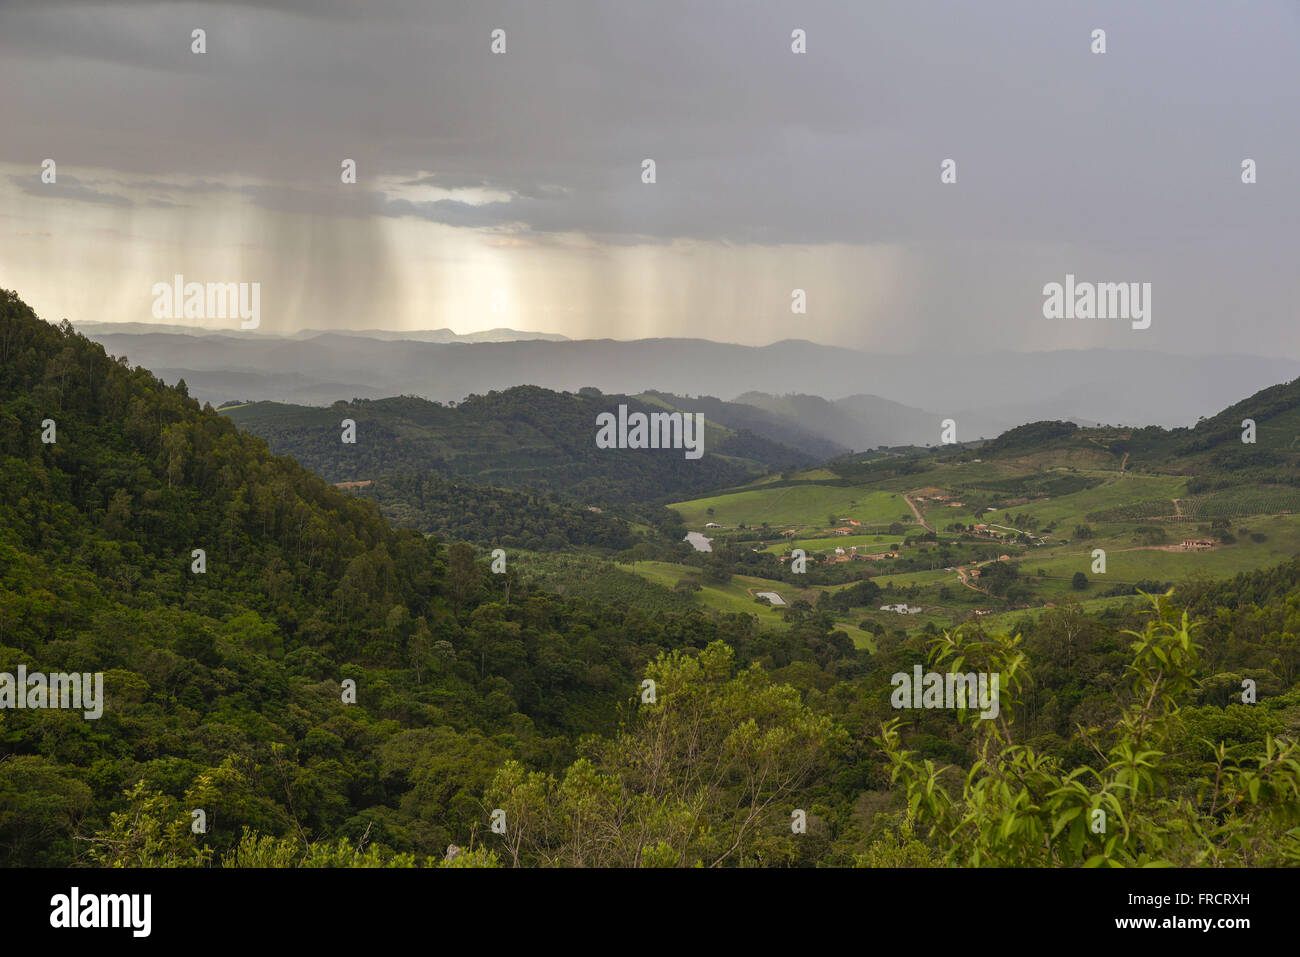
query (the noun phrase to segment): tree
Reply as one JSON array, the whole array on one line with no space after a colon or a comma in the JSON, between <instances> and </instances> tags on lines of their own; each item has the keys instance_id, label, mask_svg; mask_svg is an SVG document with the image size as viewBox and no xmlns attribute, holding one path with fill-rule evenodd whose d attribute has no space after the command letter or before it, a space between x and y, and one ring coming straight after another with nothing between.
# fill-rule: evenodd
<instances>
[{"instance_id":1,"label":"tree","mask_svg":"<svg viewBox=\"0 0 1300 957\"><path fill-rule=\"evenodd\" d=\"M804 706L796 689L774 683L758 665L736 673L732 648L715 641L696 656L678 652L660 656L646 668L646 676L656 683L656 701L639 704L634 722L613 740L596 747L593 757L578 759L560 779L510 762L498 773L486 796L485 805L505 811L507 830L502 842L509 862L567 866L715 866L790 862L795 853L789 821L792 808L812 806L806 789L832 754L847 745L847 735L828 718Z\"/></svg>"},{"instance_id":2,"label":"tree","mask_svg":"<svg viewBox=\"0 0 1300 957\"><path fill-rule=\"evenodd\" d=\"M1089 581L1085 573L1081 571L1076 571L1072 577L1071 583L1073 589L1080 591L1087 590Z\"/></svg>"},{"instance_id":3,"label":"tree","mask_svg":"<svg viewBox=\"0 0 1300 957\"><path fill-rule=\"evenodd\" d=\"M1125 632L1131 638L1122 713L1112 730L1080 726L1077 733L1096 759L1071 769L1015 739L1012 728L1030 675L1016 636L971 637L958 631L931 642L931 666L1002 675L999 717L987 721L968 711L979 760L953 784L944 770L902 748L899 718L883 723L876 744L881 748L919 826L938 846L945 866L1275 866L1300 864L1300 745L1267 734L1253 754L1209 739L1193 750L1183 735L1182 702L1195 687L1200 647L1191 634L1199 625L1169 608L1163 596L1155 596L1145 629ZM1195 793L1187 793L1186 782L1196 781Z\"/></svg>"}]
</instances>

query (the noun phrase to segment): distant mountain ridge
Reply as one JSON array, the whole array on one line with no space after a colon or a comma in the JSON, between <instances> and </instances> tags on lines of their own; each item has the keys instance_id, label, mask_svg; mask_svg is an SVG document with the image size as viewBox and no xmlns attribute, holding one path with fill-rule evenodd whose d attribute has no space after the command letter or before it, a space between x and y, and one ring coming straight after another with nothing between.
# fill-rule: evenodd
<instances>
[{"instance_id":1,"label":"distant mountain ridge","mask_svg":"<svg viewBox=\"0 0 1300 957\"><path fill-rule=\"evenodd\" d=\"M563 392L591 385L608 393L635 395L655 390L678 396L714 395L725 402L748 393L813 395L841 405L859 421L845 435L820 433L843 446L889 444L890 436L870 432L853 439L863 420L880 426L915 421L909 409L956 420L959 437L977 438L1023 422L1049 418L1106 424L1188 426L1265 387L1300 376L1300 361L1247 355L1187 357L1136 350L1069 350L1041 353L879 355L796 340L755 347L688 339L445 342L398 340L325 332L305 338L125 332L86 324L86 334L113 354L146 366L168 382L184 377L192 395L215 404L230 400L267 400L319 405L356 398L416 395L436 401L459 401L468 395L526 384ZM895 405L872 410L865 394Z\"/></svg>"},{"instance_id":2,"label":"distant mountain ridge","mask_svg":"<svg viewBox=\"0 0 1300 957\"><path fill-rule=\"evenodd\" d=\"M831 402L818 396L797 394L776 396L758 392L746 392L735 401L759 407L781 416L807 430L859 451L885 446L937 444L941 438L943 415L904 405L873 395L853 395ZM963 441L994 436L1017 423L976 414L960 416L958 440Z\"/></svg>"},{"instance_id":3,"label":"distant mountain ridge","mask_svg":"<svg viewBox=\"0 0 1300 957\"><path fill-rule=\"evenodd\" d=\"M113 322L82 321L74 325L77 330L93 339L110 335L146 335L155 334L201 336L224 336L238 339L271 340L304 340L327 334L384 341L411 341L444 343L461 342L541 341L570 341L569 337L554 333L524 331L503 327L461 334L447 327L431 330L387 330L323 329L309 328L290 333L277 333L260 330L244 330L237 327L209 327L171 323Z\"/></svg>"}]
</instances>

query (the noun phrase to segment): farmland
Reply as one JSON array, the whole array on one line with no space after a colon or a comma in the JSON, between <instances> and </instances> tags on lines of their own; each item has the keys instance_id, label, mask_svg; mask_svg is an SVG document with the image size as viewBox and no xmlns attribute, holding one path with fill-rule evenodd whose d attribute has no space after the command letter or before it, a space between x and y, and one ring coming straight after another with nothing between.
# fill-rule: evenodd
<instances>
[{"instance_id":1,"label":"farmland","mask_svg":"<svg viewBox=\"0 0 1300 957\"><path fill-rule=\"evenodd\" d=\"M935 460L921 474L848 484L830 469L785 474L786 480L670 504L688 528L701 529L710 522L715 551L782 557L801 548L811 568L810 586L798 592L811 601L869 579L882 589L879 600L834 610L836 626L848 629L875 622L883 629L927 630L977 618L990 624L1014 621L1066 600L1104 607L1133 600L1133 589L1159 587L1193 579L1218 579L1282 562L1300 553L1300 488L1251 484L1192 495L1187 474L1119 470L1120 458L1098 447L1008 455L989 461ZM728 586L707 586L697 595L700 603L718 610L753 612L751 592L768 587L784 595L794 593L780 564L782 580L737 575ZM633 573L672 586L682 574L640 563ZM907 602L922 609L912 616L880 611L877 605ZM1184 549L1183 539L1214 541L1211 548ZM933 534L912 513L910 498ZM779 617L782 612L763 608L762 614ZM1105 551L1104 572L1096 551ZM878 557L897 547L894 557Z\"/></svg>"}]
</instances>

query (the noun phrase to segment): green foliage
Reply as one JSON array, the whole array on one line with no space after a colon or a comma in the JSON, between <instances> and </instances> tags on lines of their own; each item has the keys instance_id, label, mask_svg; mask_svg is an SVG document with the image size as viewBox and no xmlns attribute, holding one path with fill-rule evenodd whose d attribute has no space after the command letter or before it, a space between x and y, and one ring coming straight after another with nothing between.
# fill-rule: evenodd
<instances>
[{"instance_id":1,"label":"green foliage","mask_svg":"<svg viewBox=\"0 0 1300 957\"><path fill-rule=\"evenodd\" d=\"M385 516L397 526L411 528L449 540L462 540L514 549L557 551L572 546L590 546L610 550L625 550L637 542L625 521L611 514L565 503L553 495L490 488L449 481L429 472L383 478L357 490L360 496L377 502Z\"/></svg>"},{"instance_id":2,"label":"green foliage","mask_svg":"<svg viewBox=\"0 0 1300 957\"><path fill-rule=\"evenodd\" d=\"M573 761L582 734L614 732L617 702L631 693L645 664L662 651L721 639L752 648L752 621L723 622L675 607L667 614L554 596L505 575L492 575L474 547L441 545L414 531L392 529L373 504L337 490L141 369L132 370L71 330L43 323L10 292L0 304L0 629L0 670L103 672L106 704L99 721L61 710L11 710L0 725L0 864L67 866L95 855L100 863L188 862L200 853L223 859L247 831L301 845L368 839L378 852L441 860L449 843L463 843L480 819L478 800L496 768L509 757L554 770ZM204 808L210 827L202 837L189 833L189 810ZM341 679L357 680L357 704L341 702ZM40 442L41 421L57 420L57 443ZM207 574L190 571L194 548L206 550Z\"/></svg>"},{"instance_id":3,"label":"green foliage","mask_svg":"<svg viewBox=\"0 0 1300 957\"><path fill-rule=\"evenodd\" d=\"M1152 598L1152 616L1142 631L1132 631L1124 710L1113 728L1079 727L1078 732L1093 754L1091 760L1072 769L1011 737L1009 715L1023 705L1018 681L1005 681L999 719L983 722L974 718L976 760L965 774L957 777L901 748L898 719L884 724L878 742L890 764L892 779L906 791L909 810L939 844L945 863L964 866L1221 866L1229 863L1259 866L1300 863L1300 746L1265 733L1262 747L1252 751L1206 738L1199 751L1187 748L1181 704L1196 687L1195 672L1201 650L1186 612L1176 619L1162 597ZM934 642L934 662L961 671L977 659L982 668L1020 676L1024 662L1013 642L978 642L978 659L968 652L971 642L952 634Z\"/></svg>"},{"instance_id":4,"label":"green foliage","mask_svg":"<svg viewBox=\"0 0 1300 957\"><path fill-rule=\"evenodd\" d=\"M626 450L616 455L595 446L596 416L627 404L629 412L663 412L663 408L629 396L559 393L533 386L522 386L468 397L452 407L410 396L335 404L327 409L262 402L225 410L225 414L247 430L265 439L276 453L289 455L331 482L374 480L385 476L434 474L449 480L503 488L557 493L580 502L647 502L742 483L767 469L812 463L809 455L748 432L734 432L711 425L706 434L706 456L694 461L656 450ZM359 439L354 446L340 442L340 422L347 417L356 422ZM400 497L401 486L390 486L386 496L391 504Z\"/></svg>"},{"instance_id":5,"label":"green foliage","mask_svg":"<svg viewBox=\"0 0 1300 957\"><path fill-rule=\"evenodd\" d=\"M655 701L638 703L636 715L612 741L589 741L584 755L558 778L509 763L499 772L487 794L486 804L504 810L508 833L502 837L503 855L510 863L555 866L701 866L787 864L798 859L797 840L790 826L792 810L809 806L805 789L833 751L846 745L844 734L829 717L810 711L793 688L774 683L761 668L752 667L734 675L734 650L716 641L695 657L676 652L658 658L646 668L647 678L655 683Z\"/></svg>"}]
</instances>

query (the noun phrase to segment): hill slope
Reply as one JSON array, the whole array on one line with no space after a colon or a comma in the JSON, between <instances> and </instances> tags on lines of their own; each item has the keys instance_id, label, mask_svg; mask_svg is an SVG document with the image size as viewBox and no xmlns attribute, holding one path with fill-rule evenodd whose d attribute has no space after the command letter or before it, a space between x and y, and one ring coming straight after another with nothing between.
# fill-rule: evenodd
<instances>
[{"instance_id":1,"label":"hill slope","mask_svg":"<svg viewBox=\"0 0 1300 957\"><path fill-rule=\"evenodd\" d=\"M683 450L602 450L595 445L597 416L626 403L630 411L663 411L663 403L591 392L564 394L525 385L447 406L412 397L339 403L327 408L258 403L223 410L237 425L265 438L276 452L290 455L331 482L356 481L403 473L432 472L445 477L507 488L545 490L588 501L649 501L683 491L697 491L738 484L768 469L811 464L812 456L748 432L721 428L707 419L703 458L687 460ZM349 418L357 423L357 444L342 444L340 422Z\"/></svg>"},{"instance_id":2,"label":"hill slope","mask_svg":"<svg viewBox=\"0 0 1300 957\"><path fill-rule=\"evenodd\" d=\"M468 546L443 547L415 531L395 531L372 504L343 493L144 370L129 368L71 329L42 322L12 292L0 296L0 672L102 674L102 717L64 709L0 710L0 866L150 861L148 847L95 840L117 822L176 818L180 830L154 836L179 857L229 851L245 828L302 839L365 839L383 855L399 851L441 858L448 842L464 842L481 817L479 801L497 766L513 757L543 768L563 765L579 735L613 730L617 702L633 694L645 663L663 648L704 644L728 631L700 614L677 618L560 601L522 586L513 574L491 575ZM188 831L189 807L206 811L211 830L197 841ZM343 699L344 681L355 682L355 704Z\"/></svg>"}]
</instances>

